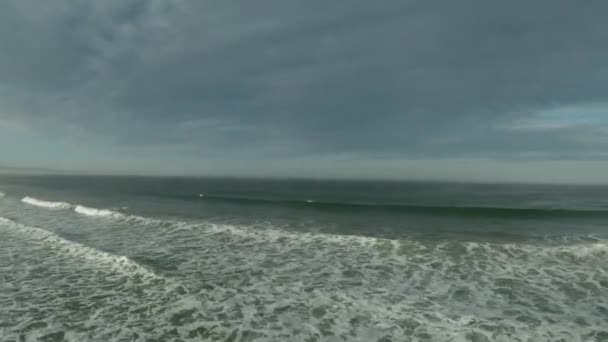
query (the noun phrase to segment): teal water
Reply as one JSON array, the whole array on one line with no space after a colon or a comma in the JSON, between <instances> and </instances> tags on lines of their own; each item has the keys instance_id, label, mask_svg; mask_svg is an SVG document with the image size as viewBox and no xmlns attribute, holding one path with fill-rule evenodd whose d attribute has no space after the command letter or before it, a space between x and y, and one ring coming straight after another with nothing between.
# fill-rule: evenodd
<instances>
[{"instance_id":1,"label":"teal water","mask_svg":"<svg viewBox=\"0 0 608 342\"><path fill-rule=\"evenodd\" d=\"M608 341L608 187L531 185L485 185L433 183L165 178L1 176L0 185L0 283L0 341L10 341L458 341Z\"/></svg>"}]
</instances>

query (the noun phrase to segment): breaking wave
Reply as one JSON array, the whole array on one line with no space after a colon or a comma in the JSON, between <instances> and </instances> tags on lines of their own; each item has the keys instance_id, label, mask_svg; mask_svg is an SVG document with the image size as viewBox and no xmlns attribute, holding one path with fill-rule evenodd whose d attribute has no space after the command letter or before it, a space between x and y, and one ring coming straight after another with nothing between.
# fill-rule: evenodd
<instances>
[{"instance_id":1,"label":"breaking wave","mask_svg":"<svg viewBox=\"0 0 608 342\"><path fill-rule=\"evenodd\" d=\"M106 209L100 209L77 204L71 204L67 202L51 201L43 200L28 196L22 198L21 202L31 205L44 208L55 209L73 209L77 213L88 216L97 217L104 217L120 219L138 220L149 220L144 218L132 215L126 215L117 211Z\"/></svg>"},{"instance_id":2,"label":"breaking wave","mask_svg":"<svg viewBox=\"0 0 608 342\"><path fill-rule=\"evenodd\" d=\"M74 209L74 211L80 214L97 217L104 217L121 218L125 217L125 215L119 212L114 211L106 209L102 209L92 208L80 205L77 205Z\"/></svg>"},{"instance_id":3,"label":"breaking wave","mask_svg":"<svg viewBox=\"0 0 608 342\"><path fill-rule=\"evenodd\" d=\"M74 211L93 217L115 219L122 222L136 221L138 225L117 232L119 241L130 241L126 248L144 247L150 257L174 263L176 269L161 271L189 292L171 297L138 297L130 302L146 302L129 316L134 321L147 312L159 319L147 328L151 335L161 335L170 329L185 340L239 340L258 336L257 340L330 340L375 341L406 340L468 341L553 340L557 338L572 341L603 340L606 320L602 316L606 309L608 243L601 239L556 240L545 243L430 242L411 239L384 239L372 237L293 231L269 224L214 224L207 221L189 222L141 217L118 212L75 205ZM121 272L141 274L145 277L156 277L148 269L129 258L111 254L67 240L43 229L25 226L0 217L0 225L6 225L71 257L93 260L95 264L109 265ZM123 308L116 307L104 318L112 327L121 325ZM145 243L141 244L139 232L147 232ZM122 335L120 340L135 340L130 336Z\"/></svg>"},{"instance_id":4,"label":"breaking wave","mask_svg":"<svg viewBox=\"0 0 608 342\"><path fill-rule=\"evenodd\" d=\"M7 226L27 235L28 238L42 242L64 253L76 258L80 258L88 260L111 267L119 271L130 272L134 272L146 277L157 278L158 276L143 266L125 256L120 256L111 254L70 240L65 239L56 234L41 228L24 225L0 216L0 224Z\"/></svg>"},{"instance_id":5,"label":"breaking wave","mask_svg":"<svg viewBox=\"0 0 608 342\"><path fill-rule=\"evenodd\" d=\"M33 197L27 196L20 200L24 203L40 207L55 209L67 209L72 207L73 206L69 203L65 202L57 202L41 200Z\"/></svg>"}]
</instances>

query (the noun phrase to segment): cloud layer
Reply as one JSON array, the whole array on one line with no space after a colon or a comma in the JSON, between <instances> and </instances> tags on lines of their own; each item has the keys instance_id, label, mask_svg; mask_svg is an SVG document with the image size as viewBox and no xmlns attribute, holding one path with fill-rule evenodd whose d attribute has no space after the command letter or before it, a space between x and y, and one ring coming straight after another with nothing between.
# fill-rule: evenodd
<instances>
[{"instance_id":1,"label":"cloud layer","mask_svg":"<svg viewBox=\"0 0 608 342\"><path fill-rule=\"evenodd\" d=\"M505 159L605 159L608 145L608 7L607 1L532 0L496 1L475 0L451 1L422 0L373 2L360 0L331 2L323 1L264 0L255 2L130 0L98 1L59 0L51 2L17 0L0 2L0 123L24 126L49 138L87 144L91 142L131 149L155 145L185 156L214 155L253 155L274 160L290 156L346 155L352 158L418 158L475 157Z\"/></svg>"}]
</instances>

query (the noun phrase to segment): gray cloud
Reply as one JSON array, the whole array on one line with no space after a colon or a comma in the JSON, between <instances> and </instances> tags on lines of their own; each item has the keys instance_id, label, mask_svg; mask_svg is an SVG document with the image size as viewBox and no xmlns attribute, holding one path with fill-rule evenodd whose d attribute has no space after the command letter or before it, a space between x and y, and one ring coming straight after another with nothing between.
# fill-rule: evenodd
<instances>
[{"instance_id":1,"label":"gray cloud","mask_svg":"<svg viewBox=\"0 0 608 342\"><path fill-rule=\"evenodd\" d=\"M403 158L470 156L501 158L605 158L607 121L586 125L574 124L548 130L507 128L512 124L563 106L574 108L592 105L608 108L608 27L606 1L520 0L506 2L474 0L454 1L415 0L411 1L290 1L268 0L252 2L127 0L98 2L67 0L48 2L17 0L0 2L0 115L24 122L46 134L82 140L91 135L105 137L107 143L128 146L155 144L185 146L184 153L239 151L269 156L337 154Z\"/></svg>"}]
</instances>

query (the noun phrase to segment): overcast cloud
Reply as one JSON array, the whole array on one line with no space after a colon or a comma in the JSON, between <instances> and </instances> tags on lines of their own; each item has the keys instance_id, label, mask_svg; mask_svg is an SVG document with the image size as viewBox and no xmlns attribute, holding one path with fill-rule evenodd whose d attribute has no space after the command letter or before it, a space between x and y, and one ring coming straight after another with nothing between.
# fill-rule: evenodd
<instances>
[{"instance_id":1,"label":"overcast cloud","mask_svg":"<svg viewBox=\"0 0 608 342\"><path fill-rule=\"evenodd\" d=\"M75 153L67 165L58 155L75 148L115 156L104 160L107 169L137 168L132 162L141 159L140 168L149 167L143 159L174 160L196 169L207 160L232 160L226 167L238 167L234 159L251 159L278 162L297 159L403 160L477 158L502 162L567 160L602 161L608 158L608 7L607 1L535 0L492 1L482 0L319 1L264 0L254 1L147 1L9 0L0 2L0 132L4 164L19 163L42 167L84 167L92 161ZM35 146L43 141L59 146L44 162Z\"/></svg>"}]
</instances>

